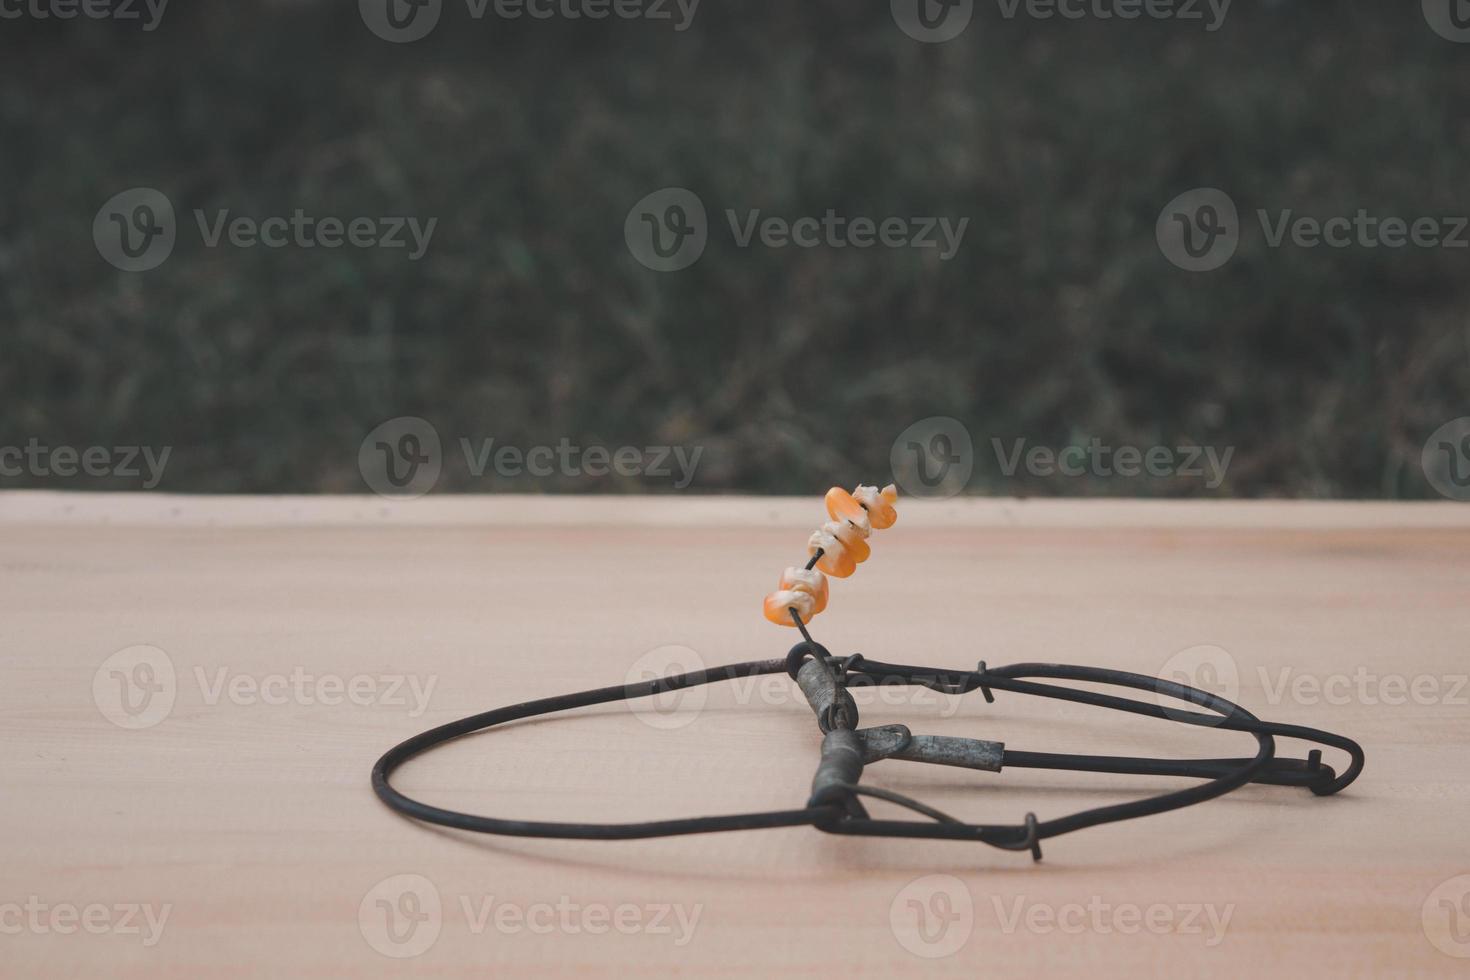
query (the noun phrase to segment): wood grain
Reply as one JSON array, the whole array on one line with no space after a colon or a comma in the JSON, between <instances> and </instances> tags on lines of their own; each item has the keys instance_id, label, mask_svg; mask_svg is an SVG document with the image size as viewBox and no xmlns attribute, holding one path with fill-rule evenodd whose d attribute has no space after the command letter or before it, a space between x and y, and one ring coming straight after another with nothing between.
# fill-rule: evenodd
<instances>
[{"instance_id":1,"label":"wood grain","mask_svg":"<svg viewBox=\"0 0 1470 980\"><path fill-rule=\"evenodd\" d=\"M236 977L701 975L1079 974L1466 974L1470 947L1470 689L1470 508L1447 504L904 501L898 526L875 536L873 559L833 590L815 632L832 650L944 666L1055 660L1154 672L1193 661L1262 717L1335 729L1364 743L1365 774L1339 798L1257 786L1196 808L1049 840L1043 863L977 845L836 838L803 828L616 843L484 839L399 819L371 795L367 772L385 748L426 727L506 703L621 682L666 646L709 665L783 655L794 636L763 621L758 605L820 517L820 499L439 497L399 504L368 498L203 498L16 493L0 495L0 729L0 976ZM808 789L819 742L810 712L786 680L718 686L659 715L615 705L466 738L408 766L397 780L407 792L446 806L524 818L631 820L800 806ZM1191 756L1249 752L1250 739L1005 694L993 705L925 693L863 702L863 722L1004 740L1012 748ZM1161 780L1032 772L970 773L892 762L871 766L866 778L967 818L1010 822L1158 792ZM117 714L140 645L163 651L177 690L162 718ZM442 909L409 932L402 882Z\"/></svg>"}]
</instances>

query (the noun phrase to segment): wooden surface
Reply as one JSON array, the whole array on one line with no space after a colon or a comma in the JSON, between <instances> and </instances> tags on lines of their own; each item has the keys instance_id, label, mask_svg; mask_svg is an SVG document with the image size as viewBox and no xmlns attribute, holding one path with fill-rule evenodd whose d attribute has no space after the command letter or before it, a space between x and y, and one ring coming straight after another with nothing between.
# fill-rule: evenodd
<instances>
[{"instance_id":1,"label":"wooden surface","mask_svg":"<svg viewBox=\"0 0 1470 980\"><path fill-rule=\"evenodd\" d=\"M368 770L381 751L421 729L490 707L622 681L670 651L711 665L783 655L795 636L762 620L758 605L821 516L819 494L808 499L370 498L200 498L13 493L0 496L0 731L0 975L135 977L705 975L1032 975L1468 973L1470 948L1470 657L1470 506L1373 504L909 501L854 577L838 582L814 632L835 652L961 667L1042 659L1156 672L1194 664L1264 718L1326 727L1362 741L1369 761L1361 780L1335 799L1281 787L1251 787L1196 808L1049 840L1043 862L977 845L833 837L802 828L615 843L494 839L424 827L390 813L369 791ZM815 766L819 738L805 702L780 678L759 685L707 687L708 699L637 712L615 705L469 737L409 765L397 783L429 802L507 817L634 820L800 806ZM1251 739L1001 693L994 704L922 693L904 702L863 700L863 722L1004 740L1010 748L1191 756L1249 753ZM1030 809L1044 818L1182 783L1016 770L993 775L891 762L871 766L865 778L969 819L1014 822ZM176 680L172 706L118 699L153 651Z\"/></svg>"}]
</instances>

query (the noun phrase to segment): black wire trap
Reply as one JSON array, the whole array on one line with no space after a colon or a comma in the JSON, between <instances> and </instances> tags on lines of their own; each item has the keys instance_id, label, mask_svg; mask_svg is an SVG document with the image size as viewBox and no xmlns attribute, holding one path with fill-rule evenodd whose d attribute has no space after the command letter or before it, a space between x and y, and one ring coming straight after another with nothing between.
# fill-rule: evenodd
<instances>
[{"instance_id":1,"label":"black wire trap","mask_svg":"<svg viewBox=\"0 0 1470 980\"><path fill-rule=\"evenodd\" d=\"M851 493L835 487L827 496L830 521L809 542L810 559L805 568L788 568L777 591L766 599L766 617L799 630L803 638L785 658L739 663L668 677L547 698L481 713L426 731L395 746L380 758L372 770L373 791L393 810L419 820L468 831L527 837L614 840L805 825L836 834L975 841L1041 858L1041 840L1089 827L1164 812L1217 798L1250 782L1304 788L1319 796L1335 794L1357 779L1365 761L1362 748L1349 738L1313 728L1265 721L1226 699L1191 686L1120 670L1063 664L1025 663L963 670L882 663L857 654L838 658L812 639L805 622L826 607L826 572L844 578L869 555L866 540L872 528L888 528L896 520L894 488L859 487ZM405 796L390 784L391 773L413 757L455 738L512 721L581 707L646 697L713 682L787 672L811 705L824 738L807 804L795 809L630 823L524 821L481 816L434 807ZM901 723L862 729L851 689L894 684L921 686L954 696L979 691L988 703L998 691L1063 700L1191 725L1251 733L1258 747L1253 757L1178 759L1019 751L998 742L961 737L915 734ZM999 773L1006 767L1185 777L1202 782L1141 800L1094 808L1043 821L1030 812L1019 824L969 824L906 796L861 783L865 766L885 760L919 762ZM1341 774L1322 762L1321 748L1312 748L1305 759L1277 757L1275 738L1297 739L1347 752L1350 762ZM1197 711L1039 681L1037 679L1095 683L1156 694L1206 709ZM865 796L908 808L926 819L881 819L870 816L862 801Z\"/></svg>"}]
</instances>

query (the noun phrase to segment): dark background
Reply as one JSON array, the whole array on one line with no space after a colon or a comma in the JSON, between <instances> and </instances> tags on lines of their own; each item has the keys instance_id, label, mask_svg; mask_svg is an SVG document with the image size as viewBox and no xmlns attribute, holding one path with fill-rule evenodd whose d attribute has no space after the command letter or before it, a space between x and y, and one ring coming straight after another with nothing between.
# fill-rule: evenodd
<instances>
[{"instance_id":1,"label":"dark background","mask_svg":"<svg viewBox=\"0 0 1470 980\"><path fill-rule=\"evenodd\" d=\"M1313 215L1448 216L1469 214L1470 47L1437 36L1415 3L1236 2L1217 33L1196 22L1007 19L982 0L964 34L944 44L919 44L898 29L886 2L702 3L685 33L665 21L475 21L453 0L428 39L396 46L370 34L352 1L173 3L155 33L114 22L0 20L0 444L172 445L163 491L365 491L356 456L366 431L391 416L422 415L443 434L517 444L698 445L705 449L692 491L807 492L885 472L895 435L927 415L961 419L978 446L971 492L1026 494L1429 497L1419 453L1432 430L1470 411L1470 251L1449 249L1267 248L1252 219L1256 207ZM778 215L969 216L963 247L951 262L916 250L739 248L719 229L691 269L659 274L635 262L623 240L624 216L644 194L675 184L696 191L719 226L726 206ZM401 250L202 247L190 213L196 207L264 218L302 208L316 215L438 217L428 255L409 263ZM1110 444L1234 447L1228 478L1216 491L1180 478L1005 478L994 466L991 437L1059 447L1097 437ZM1215 272L1186 273L1162 256L1153 229L1165 202L1200 185L1225 189L1239 205L1246 230L1236 256ZM179 245L165 264L147 273L120 272L100 258L91 221L107 198L135 185L159 188L179 209ZM639 477L476 480L448 461L439 490L667 490ZM30 476L0 486L123 487L127 480Z\"/></svg>"}]
</instances>

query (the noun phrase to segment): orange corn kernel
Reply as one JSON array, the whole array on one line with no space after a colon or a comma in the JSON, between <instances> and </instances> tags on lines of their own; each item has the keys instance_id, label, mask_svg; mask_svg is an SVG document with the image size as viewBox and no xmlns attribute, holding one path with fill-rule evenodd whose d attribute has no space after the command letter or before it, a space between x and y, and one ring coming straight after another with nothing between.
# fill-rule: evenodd
<instances>
[{"instance_id":1,"label":"orange corn kernel","mask_svg":"<svg viewBox=\"0 0 1470 980\"><path fill-rule=\"evenodd\" d=\"M858 503L866 508L872 528L881 530L892 526L897 521L897 514L894 505L897 499L897 489L891 484L880 490L876 487L859 485L853 492L852 496Z\"/></svg>"},{"instance_id":2,"label":"orange corn kernel","mask_svg":"<svg viewBox=\"0 0 1470 980\"><path fill-rule=\"evenodd\" d=\"M808 554L815 555L819 549L823 553L817 562L817 567L826 573L835 577L842 578L850 576L856 568L856 563L846 547L837 537L825 530L819 528L808 540Z\"/></svg>"},{"instance_id":3,"label":"orange corn kernel","mask_svg":"<svg viewBox=\"0 0 1470 980\"><path fill-rule=\"evenodd\" d=\"M870 532L870 520L868 512L854 496L840 487L833 487L828 492L825 499L826 508L829 515L833 520L850 522L861 530L861 537L867 537Z\"/></svg>"},{"instance_id":4,"label":"orange corn kernel","mask_svg":"<svg viewBox=\"0 0 1470 980\"><path fill-rule=\"evenodd\" d=\"M765 616L769 621L778 625L794 627L795 623L791 616L791 610L795 609L803 622L809 621L817 612L815 596L808 592L786 589L782 589L767 595L764 601L763 610Z\"/></svg>"},{"instance_id":5,"label":"orange corn kernel","mask_svg":"<svg viewBox=\"0 0 1470 980\"><path fill-rule=\"evenodd\" d=\"M830 521L822 526L821 530L837 538L842 544L855 563L859 564L867 560L870 555L870 547L865 540L860 528L848 521Z\"/></svg>"},{"instance_id":6,"label":"orange corn kernel","mask_svg":"<svg viewBox=\"0 0 1470 980\"><path fill-rule=\"evenodd\" d=\"M807 569L799 567L789 567L782 573L778 586L780 590L791 590L808 593L813 596L815 603L813 614L819 614L826 608L829 596L828 579L823 573L815 569Z\"/></svg>"}]
</instances>

